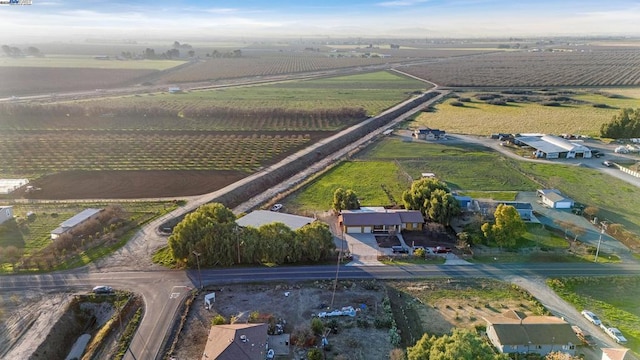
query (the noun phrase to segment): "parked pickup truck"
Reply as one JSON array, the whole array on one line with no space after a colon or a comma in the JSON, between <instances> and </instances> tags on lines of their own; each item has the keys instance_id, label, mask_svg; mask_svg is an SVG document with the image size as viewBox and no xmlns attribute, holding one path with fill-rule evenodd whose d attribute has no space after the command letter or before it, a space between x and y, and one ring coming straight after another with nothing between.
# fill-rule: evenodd
<instances>
[{"instance_id":1,"label":"parked pickup truck","mask_svg":"<svg viewBox=\"0 0 640 360\"><path fill-rule=\"evenodd\" d=\"M579 327L574 325L573 327L572 325L572 329L576 335L584 344L588 346L593 347L597 345L592 336L588 333L583 330Z\"/></svg>"},{"instance_id":2,"label":"parked pickup truck","mask_svg":"<svg viewBox=\"0 0 640 360\"><path fill-rule=\"evenodd\" d=\"M611 327L605 324L601 324L600 326L605 332L608 335L612 338L619 344L626 344L627 340L617 328L613 327Z\"/></svg>"}]
</instances>

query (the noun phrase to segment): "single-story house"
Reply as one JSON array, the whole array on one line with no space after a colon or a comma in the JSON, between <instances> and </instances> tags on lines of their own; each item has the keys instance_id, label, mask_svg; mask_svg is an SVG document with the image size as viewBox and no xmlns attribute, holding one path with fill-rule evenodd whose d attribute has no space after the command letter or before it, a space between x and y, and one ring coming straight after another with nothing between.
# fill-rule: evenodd
<instances>
[{"instance_id":1,"label":"single-story house","mask_svg":"<svg viewBox=\"0 0 640 360\"><path fill-rule=\"evenodd\" d=\"M502 316L498 317L486 318L487 326L486 333L491 342L500 353L536 353L543 356L549 353L558 351L575 356L576 345L581 343L572 329L570 324L560 318L552 316L527 316L517 311L508 311Z\"/></svg>"},{"instance_id":2,"label":"single-story house","mask_svg":"<svg viewBox=\"0 0 640 360\"><path fill-rule=\"evenodd\" d=\"M181 93L182 91L180 87L169 87L168 90L169 93L172 94Z\"/></svg>"},{"instance_id":3,"label":"single-story house","mask_svg":"<svg viewBox=\"0 0 640 360\"><path fill-rule=\"evenodd\" d=\"M8 220L13 219L13 210L12 206L0 206L0 224L1 224Z\"/></svg>"},{"instance_id":4,"label":"single-story house","mask_svg":"<svg viewBox=\"0 0 640 360\"><path fill-rule=\"evenodd\" d=\"M61 223L59 227L51 231L51 238L52 240L57 238L61 235L69 231L75 227L89 220L97 217L97 216L103 209L88 208L84 210L65 221Z\"/></svg>"},{"instance_id":5,"label":"single-story house","mask_svg":"<svg viewBox=\"0 0 640 360\"><path fill-rule=\"evenodd\" d=\"M272 223L279 222L284 224L294 231L306 225L316 221L316 219L302 216L272 211L262 210L255 210L236 220L236 223L240 226L245 227L249 226L257 228L263 225Z\"/></svg>"},{"instance_id":6,"label":"single-story house","mask_svg":"<svg viewBox=\"0 0 640 360\"><path fill-rule=\"evenodd\" d=\"M258 324L252 324L229 324L212 326L210 330L204 352L201 359L206 360L262 360L266 359L268 348L268 334L267 336L268 325L264 323Z\"/></svg>"},{"instance_id":7,"label":"single-story house","mask_svg":"<svg viewBox=\"0 0 640 360\"><path fill-rule=\"evenodd\" d=\"M533 219L533 208L531 204L527 202L505 201L492 201L490 202L478 202L481 212L483 216L492 216L494 213L498 205L500 204L513 206L518 212L522 220L527 221Z\"/></svg>"},{"instance_id":8,"label":"single-story house","mask_svg":"<svg viewBox=\"0 0 640 360\"><path fill-rule=\"evenodd\" d=\"M444 130L425 128L421 128L414 130L413 135L413 136L419 139L426 140L437 140L446 137L446 133Z\"/></svg>"},{"instance_id":9,"label":"single-story house","mask_svg":"<svg viewBox=\"0 0 640 360\"><path fill-rule=\"evenodd\" d=\"M623 348L602 348L602 356L601 360L631 360L632 358L630 352L629 354L629 349Z\"/></svg>"},{"instance_id":10,"label":"single-story house","mask_svg":"<svg viewBox=\"0 0 640 360\"><path fill-rule=\"evenodd\" d=\"M551 208L564 209L569 209L573 207L574 203L572 199L565 197L561 194L559 190L553 189L541 189L537 191L537 195L541 198L543 204Z\"/></svg>"},{"instance_id":11,"label":"single-story house","mask_svg":"<svg viewBox=\"0 0 640 360\"><path fill-rule=\"evenodd\" d=\"M340 224L344 233L372 233L377 232L382 233L395 232L399 232L404 229L409 230L421 230L424 223L424 219L420 211L416 210L404 210L377 208L366 208L359 210L343 210L339 217Z\"/></svg>"},{"instance_id":12,"label":"single-story house","mask_svg":"<svg viewBox=\"0 0 640 360\"><path fill-rule=\"evenodd\" d=\"M535 150L533 155L538 158L546 158L550 159L563 158L591 158L592 156L591 149L577 142L573 142L556 136L549 135L545 135L540 137L536 136L526 136L516 137L513 142L517 145L526 145L531 147Z\"/></svg>"},{"instance_id":13,"label":"single-story house","mask_svg":"<svg viewBox=\"0 0 640 360\"><path fill-rule=\"evenodd\" d=\"M421 172L421 177L424 178L436 178L436 177L435 173L429 172L423 172L422 174Z\"/></svg>"}]
</instances>

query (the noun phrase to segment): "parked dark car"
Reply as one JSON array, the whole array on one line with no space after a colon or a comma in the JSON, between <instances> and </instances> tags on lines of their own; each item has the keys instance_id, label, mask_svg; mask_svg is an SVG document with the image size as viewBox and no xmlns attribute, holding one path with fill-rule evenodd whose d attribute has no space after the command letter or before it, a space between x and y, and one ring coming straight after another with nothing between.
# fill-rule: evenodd
<instances>
[{"instance_id":1,"label":"parked dark car","mask_svg":"<svg viewBox=\"0 0 640 360\"><path fill-rule=\"evenodd\" d=\"M395 253L399 253L408 254L409 252L410 251L406 248L402 246L392 246L392 252Z\"/></svg>"}]
</instances>

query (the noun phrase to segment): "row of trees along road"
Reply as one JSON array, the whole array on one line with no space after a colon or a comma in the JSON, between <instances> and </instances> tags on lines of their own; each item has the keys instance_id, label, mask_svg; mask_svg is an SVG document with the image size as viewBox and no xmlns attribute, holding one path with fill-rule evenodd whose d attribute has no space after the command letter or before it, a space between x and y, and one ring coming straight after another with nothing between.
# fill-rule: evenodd
<instances>
[{"instance_id":1,"label":"row of trees along road","mask_svg":"<svg viewBox=\"0 0 640 360\"><path fill-rule=\"evenodd\" d=\"M446 184L434 178L426 178L413 181L410 189L404 192L402 197L406 209L419 210L428 219L445 225L449 225L452 218L460 213L460 207L458 202L452 194Z\"/></svg>"},{"instance_id":2,"label":"row of trees along road","mask_svg":"<svg viewBox=\"0 0 640 360\"><path fill-rule=\"evenodd\" d=\"M185 216L184 220L175 226L173 233L168 240L169 247L177 262L192 267L196 265L195 252L200 254L200 265L205 266L229 266L237 264L244 264L318 262L332 257L336 253L333 238L326 224L316 221L294 231L282 223L271 223L258 227L239 227L236 223L236 217L231 210L218 203L210 203L202 206L195 211Z\"/></svg>"}]
</instances>

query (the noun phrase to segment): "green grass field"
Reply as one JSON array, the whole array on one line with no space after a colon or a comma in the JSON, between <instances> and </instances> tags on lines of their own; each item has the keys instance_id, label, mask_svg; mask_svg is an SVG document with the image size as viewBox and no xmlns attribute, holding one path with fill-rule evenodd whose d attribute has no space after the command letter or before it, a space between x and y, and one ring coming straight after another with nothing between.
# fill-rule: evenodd
<instances>
[{"instance_id":1,"label":"green grass field","mask_svg":"<svg viewBox=\"0 0 640 360\"><path fill-rule=\"evenodd\" d=\"M628 340L627 347L637 354L640 354L640 301L640 277L605 277L601 278L564 278L547 280L547 284L553 288L561 297L575 306L578 311L589 309L599 316L603 322L618 328Z\"/></svg>"},{"instance_id":2,"label":"green grass field","mask_svg":"<svg viewBox=\"0 0 640 360\"><path fill-rule=\"evenodd\" d=\"M184 63L184 61L168 60L118 60L114 59L106 60L98 60L91 56L67 55L52 55L44 57L26 57L20 58L0 57L0 67L39 67L62 68L85 68L108 69L136 69L163 70L171 68Z\"/></svg>"},{"instance_id":3,"label":"green grass field","mask_svg":"<svg viewBox=\"0 0 640 360\"><path fill-rule=\"evenodd\" d=\"M387 72L376 72L363 74L303 81L294 81L268 85L240 87L229 89L194 91L178 94L161 93L150 96L131 96L110 98L99 100L82 101L82 105L119 106L163 107L176 110L215 107L247 109L266 109L275 108L312 110L321 109L364 108L369 115L374 115L410 97L413 92L425 89L426 83Z\"/></svg>"},{"instance_id":4,"label":"green grass field","mask_svg":"<svg viewBox=\"0 0 640 360\"><path fill-rule=\"evenodd\" d=\"M331 209L334 191L338 188L351 189L355 191L363 206L375 206L390 205L392 202L384 189L388 191L396 202L401 203L402 192L409 188L410 182L394 162L368 161L348 161L340 164L323 175L287 201L287 207L302 212L325 211Z\"/></svg>"},{"instance_id":5,"label":"green grass field","mask_svg":"<svg viewBox=\"0 0 640 360\"><path fill-rule=\"evenodd\" d=\"M613 108L594 108L591 104L577 105L567 105L556 107L546 106L536 103L510 103L506 106L490 105L474 98L463 107L449 105L456 99L449 99L438 105L435 112L421 114L412 125L416 127L425 126L444 129L448 132L453 133L488 135L492 133L575 133L593 136L599 136L599 130L601 125L608 122L619 112L619 108L631 107L635 108L640 106L640 94L629 90L619 92L626 94L627 98L617 99L594 94L575 95L571 98L599 104L607 104ZM472 97L474 93L460 93L460 97Z\"/></svg>"},{"instance_id":6,"label":"green grass field","mask_svg":"<svg viewBox=\"0 0 640 360\"><path fill-rule=\"evenodd\" d=\"M480 146L457 146L419 142L404 142L400 139L391 137L381 140L360 155L362 159L384 161L397 161L406 172L414 179L420 178L422 172L433 172L440 179L448 184L451 189L458 190L505 191L529 191L537 189L537 185L521 174L512 171L512 161L501 156L497 153Z\"/></svg>"}]
</instances>

